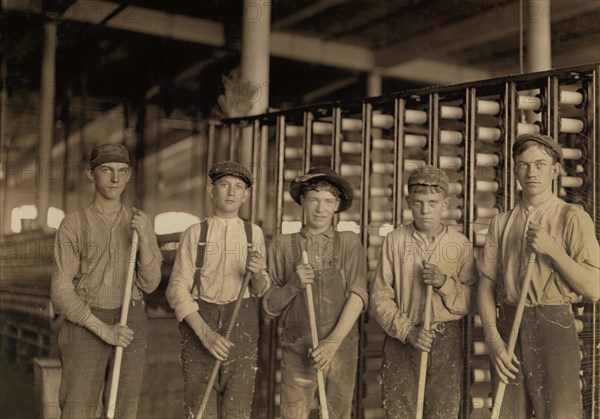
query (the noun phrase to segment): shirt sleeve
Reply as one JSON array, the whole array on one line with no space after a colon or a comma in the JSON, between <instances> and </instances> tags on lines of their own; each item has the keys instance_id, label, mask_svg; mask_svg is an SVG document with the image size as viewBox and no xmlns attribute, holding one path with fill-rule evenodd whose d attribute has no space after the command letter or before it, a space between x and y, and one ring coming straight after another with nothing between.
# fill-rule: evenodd
<instances>
[{"instance_id":1,"label":"shirt sleeve","mask_svg":"<svg viewBox=\"0 0 600 419\"><path fill-rule=\"evenodd\" d=\"M146 293L151 293L157 289L162 278L161 269L163 258L155 236L154 234L154 239L150 244L151 248L150 250L153 256L152 261L142 266L138 261L137 268L137 275L135 284L138 288Z\"/></svg>"},{"instance_id":2,"label":"shirt sleeve","mask_svg":"<svg viewBox=\"0 0 600 419\"><path fill-rule=\"evenodd\" d=\"M263 256L266 261L267 255L265 243L264 236L262 229L258 226L253 224L253 250L257 251ZM266 262L262 268L264 269L263 274L263 278L265 282L266 286L261 290L259 294L256 294L256 297L263 297L270 287L271 281L270 277L267 270Z\"/></svg>"},{"instance_id":3,"label":"shirt sleeve","mask_svg":"<svg viewBox=\"0 0 600 419\"><path fill-rule=\"evenodd\" d=\"M401 312L397 303L394 288L394 280L399 271L395 265L393 254L401 249L394 244L393 232L386 236L383 244L373 282L370 298L371 307L370 311L381 327L388 335L405 343L408 333L412 330L414 326L412 322L405 313Z\"/></svg>"},{"instance_id":4,"label":"shirt sleeve","mask_svg":"<svg viewBox=\"0 0 600 419\"><path fill-rule=\"evenodd\" d=\"M88 318L91 313L89 306L85 302L76 292L73 281L80 271L81 259L80 249L78 243L77 232L80 227L77 215L69 215L63 219L55 237L54 252L54 260L55 260L51 282L51 300L56 311L62 314L69 320L76 324L81 324Z\"/></svg>"},{"instance_id":5,"label":"shirt sleeve","mask_svg":"<svg viewBox=\"0 0 600 419\"><path fill-rule=\"evenodd\" d=\"M369 299L367 291L367 264L366 255L358 236L352 232L344 232L340 238L344 242L346 250L344 253L341 267L345 272L347 284L348 298L350 293L356 294L363 300L363 310L367 310L369 303Z\"/></svg>"},{"instance_id":6,"label":"shirt sleeve","mask_svg":"<svg viewBox=\"0 0 600 419\"><path fill-rule=\"evenodd\" d=\"M448 276L444 285L437 290L438 294L440 295L445 306L452 314L463 316L469 314L474 306L478 279L476 272L473 255L473 249L471 243L465 238L459 260L458 273Z\"/></svg>"},{"instance_id":7,"label":"shirt sleeve","mask_svg":"<svg viewBox=\"0 0 600 419\"><path fill-rule=\"evenodd\" d=\"M263 297L263 308L266 314L271 317L279 317L283 311L276 311L271 308L275 305L272 300L278 297L276 291L283 287L287 282L286 278L285 261L287 256L285 242L282 236L276 236L268 247L268 270L271 281L271 286L266 292Z\"/></svg>"},{"instance_id":8,"label":"shirt sleeve","mask_svg":"<svg viewBox=\"0 0 600 419\"><path fill-rule=\"evenodd\" d=\"M485 276L494 283L497 283L498 270L500 253L499 232L499 216L496 216L492 221L489 226L483 251L479 256L477 263L477 268L481 276Z\"/></svg>"},{"instance_id":9,"label":"shirt sleeve","mask_svg":"<svg viewBox=\"0 0 600 419\"><path fill-rule=\"evenodd\" d=\"M578 263L586 263L591 266L600 269L600 247L595 235L595 226L589 214L580 208L570 209L566 216L565 235L567 248L567 252L572 259Z\"/></svg>"},{"instance_id":10,"label":"shirt sleeve","mask_svg":"<svg viewBox=\"0 0 600 419\"><path fill-rule=\"evenodd\" d=\"M166 298L170 305L174 309L177 320L182 321L189 314L199 309L198 303L194 300L192 293L194 281L196 250L198 242L200 225L196 224L188 228L182 235L180 239L175 260L172 271L166 291Z\"/></svg>"}]
</instances>

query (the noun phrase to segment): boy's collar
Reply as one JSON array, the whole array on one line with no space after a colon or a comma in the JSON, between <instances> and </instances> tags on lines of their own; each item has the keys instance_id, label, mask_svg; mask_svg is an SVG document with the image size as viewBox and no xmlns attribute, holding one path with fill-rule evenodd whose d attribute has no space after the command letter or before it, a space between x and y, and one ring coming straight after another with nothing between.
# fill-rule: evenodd
<instances>
[{"instance_id":1,"label":"boy's collar","mask_svg":"<svg viewBox=\"0 0 600 419\"><path fill-rule=\"evenodd\" d=\"M305 224L301 229L300 233L303 237L307 237L309 235L315 235L322 234L331 239L334 235L334 229L331 225L328 229L321 233L315 234L309 232Z\"/></svg>"}]
</instances>

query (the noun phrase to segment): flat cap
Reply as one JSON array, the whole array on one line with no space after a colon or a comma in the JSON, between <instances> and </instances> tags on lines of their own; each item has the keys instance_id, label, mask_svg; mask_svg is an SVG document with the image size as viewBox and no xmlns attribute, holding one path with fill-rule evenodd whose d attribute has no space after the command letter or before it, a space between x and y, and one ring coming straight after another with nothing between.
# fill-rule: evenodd
<instances>
[{"instance_id":1,"label":"flat cap","mask_svg":"<svg viewBox=\"0 0 600 419\"><path fill-rule=\"evenodd\" d=\"M254 182L253 176L250 171L237 162L231 161L222 161L213 165L209 171L208 175L213 182L224 176L228 175L237 177L244 181L249 188Z\"/></svg>"},{"instance_id":2,"label":"flat cap","mask_svg":"<svg viewBox=\"0 0 600 419\"><path fill-rule=\"evenodd\" d=\"M561 146L558 142L553 140L550 136L539 134L523 134L517 137L513 145L512 151L514 156L516 150L521 146L524 142L531 141L535 142L553 151L558 156L560 164L563 164L563 154Z\"/></svg>"},{"instance_id":3,"label":"flat cap","mask_svg":"<svg viewBox=\"0 0 600 419\"><path fill-rule=\"evenodd\" d=\"M429 165L425 165L413 171L408 178L408 186L419 185L434 186L438 186L443 189L447 193L449 190L449 184L450 182L448 177L444 170Z\"/></svg>"},{"instance_id":4,"label":"flat cap","mask_svg":"<svg viewBox=\"0 0 600 419\"><path fill-rule=\"evenodd\" d=\"M90 166L92 169L104 163L115 162L130 164L129 153L128 149L124 145L111 143L109 144L102 144L97 146L92 150L90 158Z\"/></svg>"},{"instance_id":5,"label":"flat cap","mask_svg":"<svg viewBox=\"0 0 600 419\"><path fill-rule=\"evenodd\" d=\"M296 177L290 184L290 194L296 203L301 204L301 196L304 190L304 186L322 181L328 182L339 190L340 196L340 204L337 213L341 212L349 208L352 204L354 192L352 186L347 180L336 173L335 171L328 167L324 166L317 166L312 168L304 175Z\"/></svg>"}]
</instances>

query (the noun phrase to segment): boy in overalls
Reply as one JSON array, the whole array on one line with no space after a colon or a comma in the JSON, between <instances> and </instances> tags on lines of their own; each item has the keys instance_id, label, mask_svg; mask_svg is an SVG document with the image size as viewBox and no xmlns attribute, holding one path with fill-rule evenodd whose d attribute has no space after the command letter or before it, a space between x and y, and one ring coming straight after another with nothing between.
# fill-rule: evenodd
<instances>
[{"instance_id":1,"label":"boy in overalls","mask_svg":"<svg viewBox=\"0 0 600 419\"><path fill-rule=\"evenodd\" d=\"M269 248L269 270L273 283L263 300L263 307L269 316L280 317L282 358L282 387L281 412L283 418L308 418L317 388L317 369L324 374L328 408L331 417L350 418L358 353L358 333L356 320L368 302L366 286L367 278L366 256L358 237L353 232L336 232L332 224L334 215L349 208L353 198L353 188L346 180L327 167L314 167L308 173L293 180L290 186L290 193L294 200L303 207L305 223L300 232L276 236ZM304 292L307 284L312 284L319 341L318 347L312 352L309 323ZM302 262L302 250L308 251L309 265Z\"/></svg>"}]
</instances>

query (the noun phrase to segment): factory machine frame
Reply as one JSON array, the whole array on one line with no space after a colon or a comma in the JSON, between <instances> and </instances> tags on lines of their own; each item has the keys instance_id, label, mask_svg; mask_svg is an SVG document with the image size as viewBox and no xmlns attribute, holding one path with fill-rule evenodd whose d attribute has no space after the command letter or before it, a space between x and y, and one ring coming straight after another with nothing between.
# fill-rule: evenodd
<instances>
[{"instance_id":1,"label":"factory machine frame","mask_svg":"<svg viewBox=\"0 0 600 419\"><path fill-rule=\"evenodd\" d=\"M598 165L600 161L599 126L599 65L591 65L448 86L423 88L346 103L335 102L297 108L255 116L217 121L209 128L208 161L216 161L219 147L232 159L243 141L252 141L251 168L263 182L258 185L251 201L250 217L261 224L268 235L299 227L301 209L294 204L288 192L289 181L314 165L329 165L354 184L357 199L350 209L336 217L337 229L353 229L358 232L367 252L370 278L377 264L377 256L385 234L392 228L412 220L404 201L408 172L426 163L445 169L451 180L451 204L444 216L447 223L466 235L474 245L476 258L484 243L488 224L495 215L514 206L519 198L510 152L514 139L521 133L544 133L560 143L566 160L561 181L555 185L555 192L566 201L581 205L592 217L596 226L596 236L600 237ZM488 359L479 316L474 314L463 321L463 340L466 355L461 418L489 417L491 385ZM353 417L368 418L385 417L381 402L380 375L383 332L366 313L360 320L360 355ZM582 363L581 380L586 417L599 418L599 324L598 303L576 306L576 315L579 320ZM279 418L280 384L277 327L272 323L267 356L268 417Z\"/></svg>"}]
</instances>

